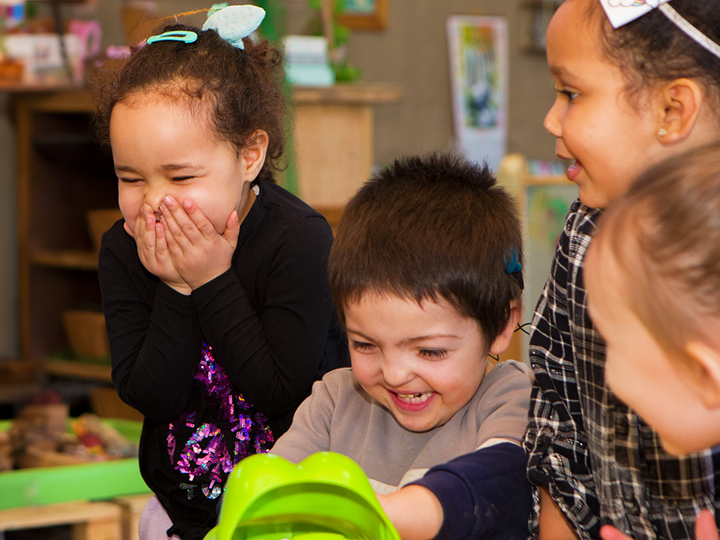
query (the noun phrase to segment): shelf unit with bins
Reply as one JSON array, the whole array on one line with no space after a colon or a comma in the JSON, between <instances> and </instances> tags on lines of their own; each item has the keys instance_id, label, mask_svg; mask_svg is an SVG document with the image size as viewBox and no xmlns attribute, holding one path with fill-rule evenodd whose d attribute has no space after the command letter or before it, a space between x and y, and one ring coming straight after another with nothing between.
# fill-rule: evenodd
<instances>
[{"instance_id":1,"label":"shelf unit with bins","mask_svg":"<svg viewBox=\"0 0 720 540\"><path fill-rule=\"evenodd\" d=\"M62 324L62 311L88 305L100 305L100 293L97 272L97 255L91 244L86 214L89 209L117 207L117 188L111 157L100 151L90 135L89 118L92 106L88 93L81 91L14 93L11 103L15 121L17 145L17 178L18 200L20 358L14 367L16 376L41 380L47 374L110 382L110 366L106 365L51 359L57 353L68 348Z\"/></svg>"}]
</instances>

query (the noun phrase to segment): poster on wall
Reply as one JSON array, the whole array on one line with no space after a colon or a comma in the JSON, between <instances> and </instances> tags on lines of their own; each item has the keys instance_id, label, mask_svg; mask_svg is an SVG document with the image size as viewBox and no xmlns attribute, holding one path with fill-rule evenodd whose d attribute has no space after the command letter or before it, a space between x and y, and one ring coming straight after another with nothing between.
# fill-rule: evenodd
<instances>
[{"instance_id":1,"label":"poster on wall","mask_svg":"<svg viewBox=\"0 0 720 540\"><path fill-rule=\"evenodd\" d=\"M447 28L455 133L458 149L469 159L476 161L486 161L494 171L498 171L500 162L506 151L507 126L508 58L508 32L505 18L499 17L465 16L450 16L447 21Z\"/></svg>"}]
</instances>

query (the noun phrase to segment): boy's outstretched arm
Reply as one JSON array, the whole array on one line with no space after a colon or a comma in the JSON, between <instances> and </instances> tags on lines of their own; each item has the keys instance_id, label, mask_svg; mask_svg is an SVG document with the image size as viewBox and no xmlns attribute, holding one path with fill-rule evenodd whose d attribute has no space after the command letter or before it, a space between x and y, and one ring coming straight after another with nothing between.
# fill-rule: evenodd
<instances>
[{"instance_id":1,"label":"boy's outstretched arm","mask_svg":"<svg viewBox=\"0 0 720 540\"><path fill-rule=\"evenodd\" d=\"M393 493L382 495L378 493L378 498L385 512L397 530L403 540L429 540L438 535L443 522L443 508L437 497L427 488L417 485L409 485Z\"/></svg>"},{"instance_id":2,"label":"boy's outstretched arm","mask_svg":"<svg viewBox=\"0 0 720 540\"><path fill-rule=\"evenodd\" d=\"M526 457L522 448L511 442L504 442L480 449L429 469L423 478L389 496L379 498L389 517L404 540L435 538L439 540L458 540L466 538L525 540L529 532L528 526L531 504L531 489L525 475Z\"/></svg>"}]
</instances>

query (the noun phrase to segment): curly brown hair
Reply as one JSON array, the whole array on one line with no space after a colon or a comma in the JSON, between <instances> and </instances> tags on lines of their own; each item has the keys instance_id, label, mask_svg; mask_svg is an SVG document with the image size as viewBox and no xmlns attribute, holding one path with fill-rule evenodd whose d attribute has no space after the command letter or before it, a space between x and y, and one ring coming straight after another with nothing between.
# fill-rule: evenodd
<instances>
[{"instance_id":1,"label":"curly brown hair","mask_svg":"<svg viewBox=\"0 0 720 540\"><path fill-rule=\"evenodd\" d=\"M284 150L284 122L286 103L282 85L284 74L280 53L265 40L257 43L246 37L243 41L245 49L238 49L221 38L215 30L204 31L187 25L166 26L163 31L190 31L198 34L197 40L190 44L174 41L164 41L134 48L127 60L107 62L90 80L93 100L97 107L97 112L93 117L93 128L98 141L106 148L110 147L110 121L112 110L116 104L149 92L155 92L179 98L190 98L190 107L196 103L204 105L199 109L208 110L206 104L211 106L211 117L218 139L232 143L240 153L252 141L258 130L266 131L269 139L266 160L257 180L273 181L273 172L281 168L279 162Z\"/></svg>"}]
</instances>

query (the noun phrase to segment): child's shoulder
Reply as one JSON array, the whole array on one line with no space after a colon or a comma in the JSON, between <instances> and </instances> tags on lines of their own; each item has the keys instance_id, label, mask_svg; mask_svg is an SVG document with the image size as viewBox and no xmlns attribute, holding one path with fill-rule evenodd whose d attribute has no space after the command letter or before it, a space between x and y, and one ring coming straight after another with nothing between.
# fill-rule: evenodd
<instances>
[{"instance_id":1,"label":"child's shoulder","mask_svg":"<svg viewBox=\"0 0 720 540\"><path fill-rule=\"evenodd\" d=\"M298 197L279 185L267 182L263 182L260 186L260 190L261 194L258 198L266 212L272 212L281 215L287 220L301 219L307 217L315 217L324 219L322 215Z\"/></svg>"},{"instance_id":2,"label":"child's shoulder","mask_svg":"<svg viewBox=\"0 0 720 540\"><path fill-rule=\"evenodd\" d=\"M475 426L477 435L476 443L478 447L488 440L498 438L519 442L526 428L532 388L533 377L530 369L523 363L511 360L497 363L483 380L479 389L469 407L470 426Z\"/></svg>"},{"instance_id":3,"label":"child's shoulder","mask_svg":"<svg viewBox=\"0 0 720 540\"><path fill-rule=\"evenodd\" d=\"M335 403L349 403L357 401L361 401L365 403L372 401L355 377L351 367L341 367L330 371L325 374L321 380L314 383L315 386L322 385L322 391L327 393ZM313 393L317 392L313 387Z\"/></svg>"},{"instance_id":4,"label":"child's shoulder","mask_svg":"<svg viewBox=\"0 0 720 540\"><path fill-rule=\"evenodd\" d=\"M355 383L355 378L352 371L352 368L348 367L342 367L329 371L323 376L322 380L315 383L316 384L322 384L332 391L337 391L345 389L348 390L353 390Z\"/></svg>"},{"instance_id":5,"label":"child's shoulder","mask_svg":"<svg viewBox=\"0 0 720 540\"><path fill-rule=\"evenodd\" d=\"M135 241L124 229L125 220L121 218L113 224L102 236L100 254L101 258L106 252L112 252L120 255L133 254L137 252L137 246Z\"/></svg>"},{"instance_id":6,"label":"child's shoulder","mask_svg":"<svg viewBox=\"0 0 720 540\"><path fill-rule=\"evenodd\" d=\"M259 185L259 191L255 203L243 223L244 227L248 231L254 230L259 232L266 242L271 241L273 237L284 237L288 235L292 238L301 238L305 241L312 241L313 238L325 240L332 238L332 231L326 219L319 213L303 201L279 185L264 182Z\"/></svg>"},{"instance_id":7,"label":"child's shoulder","mask_svg":"<svg viewBox=\"0 0 720 540\"><path fill-rule=\"evenodd\" d=\"M533 375L531 370L525 363L513 360L508 360L496 363L480 384L484 393L502 393L515 390L523 390L527 388L531 388L533 381Z\"/></svg>"}]
</instances>

